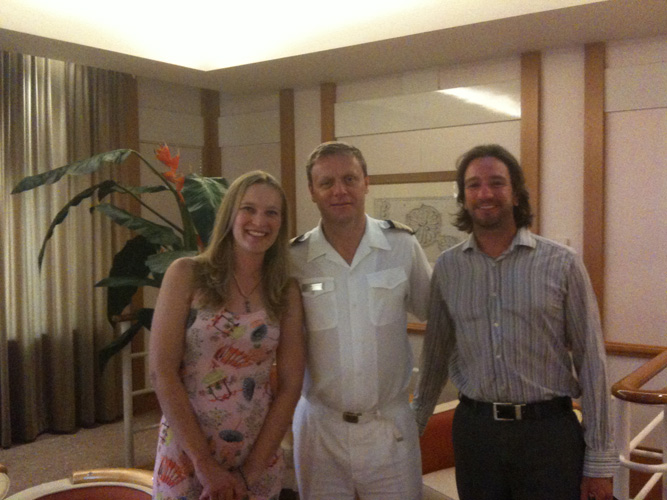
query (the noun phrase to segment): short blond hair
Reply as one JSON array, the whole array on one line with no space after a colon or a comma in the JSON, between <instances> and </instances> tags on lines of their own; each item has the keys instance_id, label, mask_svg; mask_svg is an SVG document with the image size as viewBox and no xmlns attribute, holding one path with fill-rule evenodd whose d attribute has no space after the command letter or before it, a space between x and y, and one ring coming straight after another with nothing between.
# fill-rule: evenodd
<instances>
[{"instance_id":1,"label":"short blond hair","mask_svg":"<svg viewBox=\"0 0 667 500\"><path fill-rule=\"evenodd\" d=\"M310 155L306 165L306 169L308 184L312 184L312 169L315 163L320 159L325 157L338 155L354 157L359 163L362 169L364 177L368 177L367 168L367 163L360 150L354 146L340 141L329 141L319 145Z\"/></svg>"}]
</instances>

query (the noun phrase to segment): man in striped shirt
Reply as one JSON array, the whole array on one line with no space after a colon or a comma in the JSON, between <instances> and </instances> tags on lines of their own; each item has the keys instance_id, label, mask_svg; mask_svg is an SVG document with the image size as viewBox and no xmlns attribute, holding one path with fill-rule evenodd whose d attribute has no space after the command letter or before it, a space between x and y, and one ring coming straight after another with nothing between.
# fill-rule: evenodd
<instances>
[{"instance_id":1,"label":"man in striped shirt","mask_svg":"<svg viewBox=\"0 0 667 500\"><path fill-rule=\"evenodd\" d=\"M460 208L454 225L472 234L466 241L442 253L434 269L420 380L413 405L422 431L448 378L459 388L461 404L456 409L453 432L457 485L461 500L571 500L612 500L612 477L619 460L614 447L604 349L597 302L582 261L572 249L529 232L532 215L522 170L513 155L497 144L474 147L460 158L457 167L458 201ZM572 398L582 398L583 430L572 410Z\"/></svg>"}]
</instances>

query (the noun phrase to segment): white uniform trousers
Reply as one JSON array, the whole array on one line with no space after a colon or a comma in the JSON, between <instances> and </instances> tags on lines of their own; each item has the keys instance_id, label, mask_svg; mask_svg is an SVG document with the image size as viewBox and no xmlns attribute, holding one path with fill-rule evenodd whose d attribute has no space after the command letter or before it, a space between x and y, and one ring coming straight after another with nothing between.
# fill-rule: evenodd
<instances>
[{"instance_id":1,"label":"white uniform trousers","mask_svg":"<svg viewBox=\"0 0 667 500\"><path fill-rule=\"evenodd\" d=\"M399 403L385 406L377 412L347 419L358 422L345 421L343 413L309 401L302 397L297 406L293 423L295 468L301 500L355 500L355 491L361 500L420 500L422 496L421 458L418 433L415 418L406 397Z\"/></svg>"}]
</instances>

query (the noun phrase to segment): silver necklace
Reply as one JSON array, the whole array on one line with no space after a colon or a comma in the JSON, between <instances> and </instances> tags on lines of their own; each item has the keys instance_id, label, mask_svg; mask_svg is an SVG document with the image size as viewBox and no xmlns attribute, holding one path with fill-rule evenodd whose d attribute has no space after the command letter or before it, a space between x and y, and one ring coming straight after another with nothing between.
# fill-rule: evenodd
<instances>
[{"instance_id":1,"label":"silver necklace","mask_svg":"<svg viewBox=\"0 0 667 500\"><path fill-rule=\"evenodd\" d=\"M244 299L245 310L247 314L251 312L250 306L250 302L249 298L258 287L262 281L261 277L249 293L246 295L242 290L235 274L233 274L234 281L239 292Z\"/></svg>"}]
</instances>

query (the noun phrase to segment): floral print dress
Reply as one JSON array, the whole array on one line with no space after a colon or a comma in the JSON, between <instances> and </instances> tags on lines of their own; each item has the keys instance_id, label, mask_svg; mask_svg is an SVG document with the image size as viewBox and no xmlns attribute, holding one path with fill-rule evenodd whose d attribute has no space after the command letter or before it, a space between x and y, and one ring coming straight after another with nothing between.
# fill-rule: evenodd
<instances>
[{"instance_id":1,"label":"floral print dress","mask_svg":"<svg viewBox=\"0 0 667 500\"><path fill-rule=\"evenodd\" d=\"M186 329L184 356L181 366L181 378L200 425L208 441L211 452L219 463L228 468L243 464L262 426L271 402L270 371L275 359L279 336L279 326L270 323L264 310L238 315L223 309L216 311L208 309L191 310ZM159 500L182 499L198 499L202 489L197 479L191 462L178 443L164 416L160 426L154 474L153 497ZM265 500L277 499L280 493L283 468L282 452L279 448L264 476L253 484L250 499Z\"/></svg>"}]
</instances>

